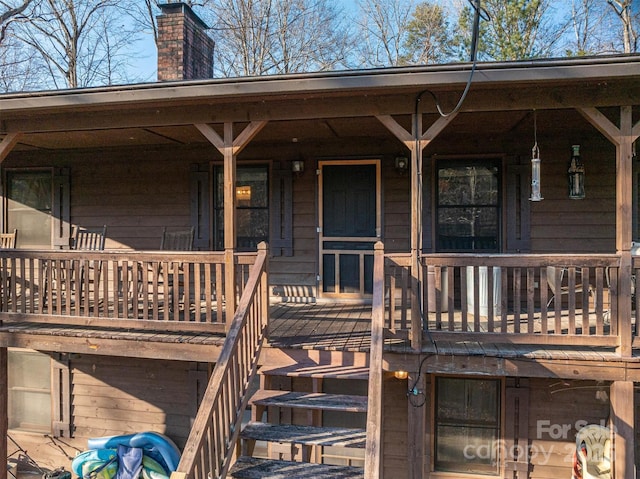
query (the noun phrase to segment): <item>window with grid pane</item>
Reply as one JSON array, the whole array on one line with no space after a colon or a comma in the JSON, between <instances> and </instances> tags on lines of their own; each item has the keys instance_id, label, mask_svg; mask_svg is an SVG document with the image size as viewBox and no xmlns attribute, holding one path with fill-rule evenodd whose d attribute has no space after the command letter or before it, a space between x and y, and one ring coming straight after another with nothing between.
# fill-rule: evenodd
<instances>
[{"instance_id":1,"label":"window with grid pane","mask_svg":"<svg viewBox=\"0 0 640 479\"><path fill-rule=\"evenodd\" d=\"M48 355L34 351L11 349L8 354L8 425L9 429L40 433L51 433L52 425L51 380L51 360Z\"/></svg>"},{"instance_id":2,"label":"window with grid pane","mask_svg":"<svg viewBox=\"0 0 640 479\"><path fill-rule=\"evenodd\" d=\"M500 169L498 160L478 160L474 162L454 160L439 160L437 168L437 197L436 201L437 215L436 222L438 251L472 251L499 252L500 210Z\"/></svg>"},{"instance_id":3,"label":"window with grid pane","mask_svg":"<svg viewBox=\"0 0 640 479\"><path fill-rule=\"evenodd\" d=\"M236 234L238 251L256 251L258 244L262 241L268 241L269 235L269 196L268 167L264 165L238 166L236 172ZM220 250L224 249L224 171L222 166L215 165L214 170L214 196L213 200L214 214L214 249Z\"/></svg>"},{"instance_id":4,"label":"window with grid pane","mask_svg":"<svg viewBox=\"0 0 640 479\"><path fill-rule=\"evenodd\" d=\"M440 471L497 475L499 471L500 407L500 381L492 379L447 378L441 377L436 379L435 434L435 470Z\"/></svg>"}]
</instances>

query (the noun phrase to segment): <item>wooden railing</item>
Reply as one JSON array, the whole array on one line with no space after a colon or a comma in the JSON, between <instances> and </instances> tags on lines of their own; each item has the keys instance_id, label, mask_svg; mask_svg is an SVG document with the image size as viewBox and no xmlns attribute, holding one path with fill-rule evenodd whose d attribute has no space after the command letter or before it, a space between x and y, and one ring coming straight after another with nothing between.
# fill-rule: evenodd
<instances>
[{"instance_id":1,"label":"wooden railing","mask_svg":"<svg viewBox=\"0 0 640 479\"><path fill-rule=\"evenodd\" d=\"M390 330L407 330L419 324L432 339L447 333L455 333L458 340L467 336L479 341L504 339L533 343L568 343L580 336L580 344L616 346L618 341L617 287L620 261L617 255L499 255L435 254L422 257L421 267L422 289L418 292L411 291L411 275L409 258L405 255L388 255L386 259L387 295L389 304L385 313L386 325ZM420 300L421 310L412 311L410 295L418 293Z\"/></svg>"},{"instance_id":2,"label":"wooden railing","mask_svg":"<svg viewBox=\"0 0 640 479\"><path fill-rule=\"evenodd\" d=\"M259 356L268 324L269 306L267 263L267 249L265 243L260 243L256 262L252 268L218 361L213 372L176 472L171 475L171 479L216 479L225 477L230 466L239 436L243 414L248 402L250 385L256 373Z\"/></svg>"},{"instance_id":3,"label":"wooden railing","mask_svg":"<svg viewBox=\"0 0 640 479\"><path fill-rule=\"evenodd\" d=\"M153 324L161 320L163 328L171 328L172 324L179 329L200 328L217 324L224 332L225 316L225 274L224 253L204 252L65 251L0 250L0 312L4 320L60 322L69 323L116 325L121 326L117 320L126 320L128 327L158 327ZM256 254L237 254L235 259L237 295L241 294L247 280L248 268L254 263Z\"/></svg>"},{"instance_id":4,"label":"wooden railing","mask_svg":"<svg viewBox=\"0 0 640 479\"><path fill-rule=\"evenodd\" d=\"M365 462L365 477L369 479L377 479L381 477L382 439L383 381L384 317L384 301L385 285L383 244L379 242L375 246L373 276L372 318L371 331L371 341L369 363L368 401L367 416Z\"/></svg>"}]
</instances>

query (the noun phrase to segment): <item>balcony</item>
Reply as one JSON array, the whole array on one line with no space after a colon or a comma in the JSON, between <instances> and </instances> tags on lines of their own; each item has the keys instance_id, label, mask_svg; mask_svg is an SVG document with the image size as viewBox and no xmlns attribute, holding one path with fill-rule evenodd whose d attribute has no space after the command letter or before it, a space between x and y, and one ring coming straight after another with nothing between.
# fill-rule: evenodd
<instances>
[{"instance_id":1,"label":"balcony","mask_svg":"<svg viewBox=\"0 0 640 479\"><path fill-rule=\"evenodd\" d=\"M385 326L400 348L406 347L410 338L413 349L439 342L471 342L485 344L514 344L572 346L615 349L625 342L636 340L635 317L635 296L628 290L629 311L619 311L619 297L622 293L618 286L623 283L620 257L616 255L494 255L434 254L421 257L418 278L412 278L409 255L385 255ZM640 268L640 261L633 261L633 272Z\"/></svg>"},{"instance_id":2,"label":"balcony","mask_svg":"<svg viewBox=\"0 0 640 479\"><path fill-rule=\"evenodd\" d=\"M418 278L412 278L409 254L385 255L384 281L385 321L390 349L415 349L417 336L424 346L436 341L472 341L476 342L567 346L574 345L614 349L626 341L638 343L635 321L637 297L628 291L629 309L624 315L619 311L620 257L616 255L496 255L432 254L421 257ZM234 305L242 292L256 254L235 254L233 288L228 290L229 275L222 252L170 252L107 251L101 252L5 250L0 253L0 311L4 325L23 323L188 333L204 332L225 335L227 322L226 296L234 294ZM325 316L317 312L323 305L313 305L303 320L314 321ZM359 314L360 322L370 322L370 315ZM632 271L640 269L639 258L633 262ZM369 347L364 340L359 350Z\"/></svg>"}]
</instances>

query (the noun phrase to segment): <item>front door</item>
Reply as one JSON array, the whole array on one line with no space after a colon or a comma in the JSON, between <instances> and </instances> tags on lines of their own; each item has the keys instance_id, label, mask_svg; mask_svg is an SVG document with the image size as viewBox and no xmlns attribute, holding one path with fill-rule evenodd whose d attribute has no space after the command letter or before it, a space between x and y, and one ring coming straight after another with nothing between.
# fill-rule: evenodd
<instances>
[{"instance_id":1,"label":"front door","mask_svg":"<svg viewBox=\"0 0 640 479\"><path fill-rule=\"evenodd\" d=\"M381 203L379 191L380 177L380 165L378 160L365 160L361 161L324 161L319 163L319 203L320 279L319 296L354 297L365 297L372 293L373 249L375 242L380 239L381 224Z\"/></svg>"}]
</instances>

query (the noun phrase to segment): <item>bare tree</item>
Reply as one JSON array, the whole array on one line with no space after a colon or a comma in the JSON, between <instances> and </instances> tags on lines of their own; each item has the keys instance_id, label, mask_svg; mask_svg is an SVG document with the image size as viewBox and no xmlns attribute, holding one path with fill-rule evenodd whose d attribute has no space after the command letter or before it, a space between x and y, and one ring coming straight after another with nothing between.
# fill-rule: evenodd
<instances>
[{"instance_id":1,"label":"bare tree","mask_svg":"<svg viewBox=\"0 0 640 479\"><path fill-rule=\"evenodd\" d=\"M348 33L343 24L343 16L333 0L291 0L286 2L277 0L214 0L210 5L215 13L212 32L215 43L214 68L216 76L248 76L325 70L337 68L344 64L347 49Z\"/></svg>"},{"instance_id":2,"label":"bare tree","mask_svg":"<svg viewBox=\"0 0 640 479\"><path fill-rule=\"evenodd\" d=\"M132 41L133 32L128 29L124 20L126 16L117 0L43 0L41 7L23 27L19 36L20 40L38 52L47 69L50 83L56 88L65 87L71 88L113 83L126 80L124 56L118 61L118 55L125 55L125 49Z\"/></svg>"},{"instance_id":3,"label":"bare tree","mask_svg":"<svg viewBox=\"0 0 640 479\"><path fill-rule=\"evenodd\" d=\"M567 56L577 56L590 55L602 51L601 30L600 26L606 19L606 15L601 0L571 0L569 21L571 34L567 45L566 52Z\"/></svg>"},{"instance_id":4,"label":"bare tree","mask_svg":"<svg viewBox=\"0 0 640 479\"><path fill-rule=\"evenodd\" d=\"M361 67L385 67L402 65L406 60L406 55L404 49L409 33L409 26L415 6L415 0L359 0L360 19L356 22L359 28L359 42L357 49L360 56Z\"/></svg>"},{"instance_id":5,"label":"bare tree","mask_svg":"<svg viewBox=\"0 0 640 479\"><path fill-rule=\"evenodd\" d=\"M40 72L39 65L35 58L31 49L27 48L16 38L15 33L16 26L27 21L34 7L38 5L39 0L22 0L18 1L0 1L0 91L4 92L36 89L39 85Z\"/></svg>"},{"instance_id":6,"label":"bare tree","mask_svg":"<svg viewBox=\"0 0 640 479\"><path fill-rule=\"evenodd\" d=\"M622 44L624 53L634 53L638 51L638 24L640 21L640 8L637 1L631 0L606 0L613 10L621 23L622 35ZM635 15L633 9L635 6Z\"/></svg>"},{"instance_id":7,"label":"bare tree","mask_svg":"<svg viewBox=\"0 0 640 479\"><path fill-rule=\"evenodd\" d=\"M1 45L6 35L6 32L10 25L12 20L21 15L29 6L32 2L32 0L25 0L18 3L4 1L0 1L0 43Z\"/></svg>"}]
</instances>

